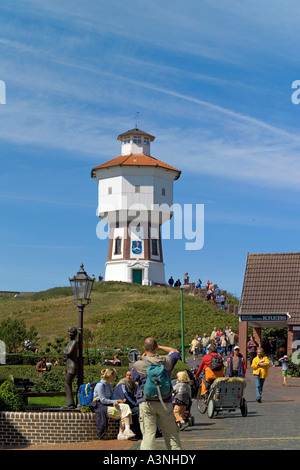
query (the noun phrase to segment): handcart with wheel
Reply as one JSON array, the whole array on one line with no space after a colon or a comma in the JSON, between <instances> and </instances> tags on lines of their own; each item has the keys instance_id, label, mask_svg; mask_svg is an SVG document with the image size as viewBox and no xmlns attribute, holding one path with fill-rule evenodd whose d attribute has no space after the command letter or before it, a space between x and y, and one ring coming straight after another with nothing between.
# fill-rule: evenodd
<instances>
[{"instance_id":1,"label":"handcart with wheel","mask_svg":"<svg viewBox=\"0 0 300 470\"><path fill-rule=\"evenodd\" d=\"M200 386L199 388L197 396L197 406L199 411L203 414L207 411L207 417L212 418L222 411L226 411L228 412L235 411L239 408L243 417L247 417L247 404L246 400L243 396L244 390L246 386L246 381L242 378L235 377L231 378L225 377L221 377L214 381L211 386L207 397L202 396Z\"/></svg>"}]
</instances>

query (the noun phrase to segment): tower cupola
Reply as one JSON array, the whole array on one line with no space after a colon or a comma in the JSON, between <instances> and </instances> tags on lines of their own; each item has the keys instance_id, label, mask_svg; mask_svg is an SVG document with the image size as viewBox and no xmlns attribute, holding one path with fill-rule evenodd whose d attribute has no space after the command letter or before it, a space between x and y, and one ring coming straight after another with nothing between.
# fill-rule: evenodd
<instances>
[{"instance_id":1,"label":"tower cupola","mask_svg":"<svg viewBox=\"0 0 300 470\"><path fill-rule=\"evenodd\" d=\"M117 139L121 141L121 154L124 155L131 155L129 154L137 155L141 154L145 155L150 156L150 144L155 138L155 137L137 128L134 128L124 133L119 135Z\"/></svg>"}]
</instances>

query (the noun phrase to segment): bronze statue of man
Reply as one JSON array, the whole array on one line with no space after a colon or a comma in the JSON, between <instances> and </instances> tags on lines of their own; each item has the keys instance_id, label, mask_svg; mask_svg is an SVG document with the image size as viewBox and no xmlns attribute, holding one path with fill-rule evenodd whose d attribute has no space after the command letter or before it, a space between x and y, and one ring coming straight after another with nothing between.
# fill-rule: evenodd
<instances>
[{"instance_id":1,"label":"bronze statue of man","mask_svg":"<svg viewBox=\"0 0 300 470\"><path fill-rule=\"evenodd\" d=\"M77 328L72 326L68 328L68 335L71 341L67 345L62 354L66 357L66 372L64 385L66 394L66 406L71 409L76 407L73 399L72 388L72 383L78 371L78 364L77 343L76 339L77 333Z\"/></svg>"}]
</instances>

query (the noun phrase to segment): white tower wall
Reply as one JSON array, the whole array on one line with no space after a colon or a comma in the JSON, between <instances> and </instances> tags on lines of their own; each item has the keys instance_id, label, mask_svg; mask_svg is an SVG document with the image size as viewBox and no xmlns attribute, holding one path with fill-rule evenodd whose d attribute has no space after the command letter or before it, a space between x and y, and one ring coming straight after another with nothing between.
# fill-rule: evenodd
<instances>
[{"instance_id":1,"label":"white tower wall","mask_svg":"<svg viewBox=\"0 0 300 470\"><path fill-rule=\"evenodd\" d=\"M105 271L105 281L137 282L145 285L158 284L165 284L165 267L162 254L161 229L161 224L170 219L172 215L173 193L173 181L180 176L180 171L150 156L150 142L154 140L153 136L137 129L119 135L122 155L106 163L92 169L92 177L96 179L98 184L98 216L110 225L110 235L108 253L108 258Z\"/></svg>"}]
</instances>

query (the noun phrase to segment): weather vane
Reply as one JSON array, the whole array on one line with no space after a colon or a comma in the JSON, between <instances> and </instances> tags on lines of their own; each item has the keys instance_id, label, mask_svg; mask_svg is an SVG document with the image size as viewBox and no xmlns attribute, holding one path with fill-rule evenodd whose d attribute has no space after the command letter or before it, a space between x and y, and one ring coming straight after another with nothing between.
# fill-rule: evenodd
<instances>
[{"instance_id":1,"label":"weather vane","mask_svg":"<svg viewBox=\"0 0 300 470\"><path fill-rule=\"evenodd\" d=\"M139 112L136 112L135 117L135 128L137 129L138 128L137 124Z\"/></svg>"}]
</instances>

